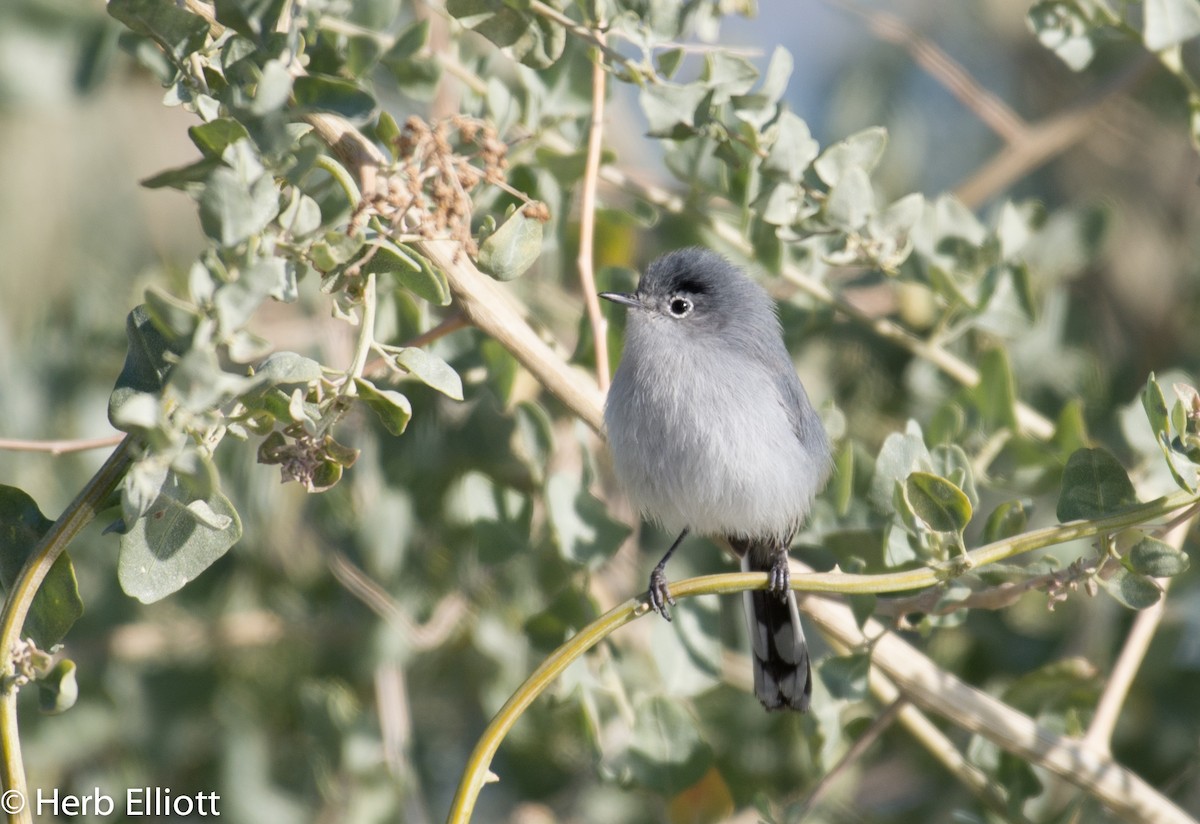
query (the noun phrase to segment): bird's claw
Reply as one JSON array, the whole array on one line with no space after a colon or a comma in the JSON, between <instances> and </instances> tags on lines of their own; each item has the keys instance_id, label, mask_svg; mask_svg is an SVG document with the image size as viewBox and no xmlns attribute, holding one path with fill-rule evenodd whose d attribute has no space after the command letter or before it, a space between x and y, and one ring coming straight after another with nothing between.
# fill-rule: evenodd
<instances>
[{"instance_id":1,"label":"bird's claw","mask_svg":"<svg viewBox=\"0 0 1200 824\"><path fill-rule=\"evenodd\" d=\"M660 568L655 568L651 574L649 584L649 605L668 621L672 620L667 605L675 606L676 601L671 595L664 571Z\"/></svg>"},{"instance_id":2,"label":"bird's claw","mask_svg":"<svg viewBox=\"0 0 1200 824\"><path fill-rule=\"evenodd\" d=\"M779 555L775 560L769 572L768 592L774 593L781 600L785 600L790 589L790 567L786 555Z\"/></svg>"}]
</instances>

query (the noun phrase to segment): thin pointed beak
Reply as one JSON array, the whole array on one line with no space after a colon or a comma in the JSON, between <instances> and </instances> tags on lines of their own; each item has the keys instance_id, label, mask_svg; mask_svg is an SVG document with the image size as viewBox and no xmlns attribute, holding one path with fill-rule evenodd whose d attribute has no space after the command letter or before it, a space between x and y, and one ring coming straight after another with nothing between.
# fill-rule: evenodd
<instances>
[{"instance_id":1,"label":"thin pointed beak","mask_svg":"<svg viewBox=\"0 0 1200 824\"><path fill-rule=\"evenodd\" d=\"M600 292L598 296L612 302L639 309L644 308L643 304L636 293Z\"/></svg>"}]
</instances>

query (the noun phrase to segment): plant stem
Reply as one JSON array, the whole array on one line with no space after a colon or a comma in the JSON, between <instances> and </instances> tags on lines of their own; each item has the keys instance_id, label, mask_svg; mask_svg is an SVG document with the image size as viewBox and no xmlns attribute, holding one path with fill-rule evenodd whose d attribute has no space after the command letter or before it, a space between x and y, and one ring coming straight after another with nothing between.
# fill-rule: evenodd
<instances>
[{"instance_id":1,"label":"plant stem","mask_svg":"<svg viewBox=\"0 0 1200 824\"><path fill-rule=\"evenodd\" d=\"M602 53L597 53L592 68L592 103L586 153L585 173L581 182L579 244L577 264L586 311L593 334L597 383L602 392L607 392L610 382L610 370L607 345L607 325L600 308L596 289L594 269L595 251L594 247L596 194L603 142L603 124L606 96L606 75ZM601 43L605 42L603 34L596 33Z\"/></svg>"},{"instance_id":2,"label":"plant stem","mask_svg":"<svg viewBox=\"0 0 1200 824\"><path fill-rule=\"evenodd\" d=\"M614 631L650 610L647 603L639 598L620 604L581 630L552 653L514 693L489 724L468 761L447 820L449 824L466 824L482 787L492 779L489 766L503 738L534 699L544 691L565 668ZM1103 518L1057 525L988 544L967 554L973 568L1037 549L1138 525L1197 502L1198 493L1178 492ZM811 573L791 575L791 589L799 591L852 594L895 592L935 585L946 577L937 570L928 567L886 574ZM729 573L682 580L671 584L671 594L677 598L703 594L729 594L750 589L767 589L768 573Z\"/></svg>"},{"instance_id":3,"label":"plant stem","mask_svg":"<svg viewBox=\"0 0 1200 824\"><path fill-rule=\"evenodd\" d=\"M0 617L0 647L4 656L0 673L0 780L5 791L15 791L28 801L28 794L20 746L16 703L18 690L13 681L13 652L20 639L26 617L37 591L54 563L80 531L93 519L105 501L123 478L132 460L133 438L127 435L96 473L50 528L26 561L7 595ZM27 803L21 811L7 814L10 824L32 822Z\"/></svg>"}]
</instances>

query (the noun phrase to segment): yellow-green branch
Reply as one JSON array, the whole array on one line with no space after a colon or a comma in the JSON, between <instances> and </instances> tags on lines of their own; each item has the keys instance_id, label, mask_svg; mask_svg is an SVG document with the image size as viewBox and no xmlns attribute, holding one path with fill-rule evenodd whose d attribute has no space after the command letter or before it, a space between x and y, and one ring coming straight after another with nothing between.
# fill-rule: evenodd
<instances>
[{"instance_id":1,"label":"yellow-green branch","mask_svg":"<svg viewBox=\"0 0 1200 824\"><path fill-rule=\"evenodd\" d=\"M13 652L19 641L26 617L36 594L53 564L70 543L93 518L124 476L132 459L132 437L127 435L40 541L23 566L6 598L0 617L0 645L4 658L0 672L0 778L4 790L20 792L22 798L28 798L18 732L16 704L18 690L13 681ZM8 814L9 822L31 822L28 804L21 811Z\"/></svg>"},{"instance_id":2,"label":"yellow-green branch","mask_svg":"<svg viewBox=\"0 0 1200 824\"><path fill-rule=\"evenodd\" d=\"M478 796L490 776L490 764L503 739L527 707L572 663L609 635L648 611L645 601L638 597L615 607L565 642L531 674L492 719L470 756L447 819L448 824L467 824ZM1100 519L1055 525L985 545L967 554L971 566L983 566L1037 549L1142 525L1200 501L1197 493L1177 492ZM947 578L944 572L928 567L882 574L814 573L792 575L792 589L807 592L856 594L901 592L935 585ZM765 589L768 583L767 573L729 573L682 580L671 584L671 594L677 598L706 594L728 594L754 589Z\"/></svg>"}]
</instances>

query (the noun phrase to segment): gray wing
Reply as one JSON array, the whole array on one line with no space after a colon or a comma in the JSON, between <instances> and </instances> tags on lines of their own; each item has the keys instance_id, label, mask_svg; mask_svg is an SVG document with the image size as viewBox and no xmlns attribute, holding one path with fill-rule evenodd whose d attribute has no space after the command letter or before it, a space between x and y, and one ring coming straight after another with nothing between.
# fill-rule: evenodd
<instances>
[{"instance_id":1,"label":"gray wing","mask_svg":"<svg viewBox=\"0 0 1200 824\"><path fill-rule=\"evenodd\" d=\"M813 407L801 382L795 373L791 361L787 359L785 368L778 372L777 386L782 401L788 412L796 437L811 455L815 463L822 464L823 472L827 473L831 462L830 447L827 436L819 415Z\"/></svg>"}]
</instances>

